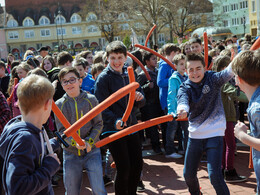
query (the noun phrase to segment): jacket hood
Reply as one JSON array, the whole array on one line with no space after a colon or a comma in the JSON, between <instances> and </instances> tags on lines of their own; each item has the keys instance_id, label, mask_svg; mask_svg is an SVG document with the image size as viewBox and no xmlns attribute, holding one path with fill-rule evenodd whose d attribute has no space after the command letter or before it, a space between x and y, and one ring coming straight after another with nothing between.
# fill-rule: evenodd
<instances>
[{"instance_id":1,"label":"jacket hood","mask_svg":"<svg viewBox=\"0 0 260 195\"><path fill-rule=\"evenodd\" d=\"M10 120L6 125L1 135L0 140L0 154L3 158L3 151L4 153L7 149L9 145L9 144L16 135L19 132L24 131L24 133L39 134L41 130L36 127L32 124L24 121L21 121L21 115Z\"/></svg>"}]
</instances>

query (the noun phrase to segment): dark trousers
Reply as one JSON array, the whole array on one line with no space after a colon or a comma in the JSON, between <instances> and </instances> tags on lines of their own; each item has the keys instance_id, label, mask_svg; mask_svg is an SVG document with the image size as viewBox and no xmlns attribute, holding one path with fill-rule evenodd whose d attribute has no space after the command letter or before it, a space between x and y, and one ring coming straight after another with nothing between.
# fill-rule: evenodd
<instances>
[{"instance_id":1,"label":"dark trousers","mask_svg":"<svg viewBox=\"0 0 260 195\"><path fill-rule=\"evenodd\" d=\"M3 187L2 183L3 185L2 176L3 168L4 160L1 156L0 158L0 195L2 194Z\"/></svg>"},{"instance_id":2,"label":"dark trousers","mask_svg":"<svg viewBox=\"0 0 260 195\"><path fill-rule=\"evenodd\" d=\"M115 185L115 194L118 195L136 195L137 186L140 179L142 168L143 163L141 145L140 139L138 133L134 133L134 134L129 135L115 141L109 144L108 146L113 158L116 165L117 172L114 185Z\"/></svg>"}]
</instances>

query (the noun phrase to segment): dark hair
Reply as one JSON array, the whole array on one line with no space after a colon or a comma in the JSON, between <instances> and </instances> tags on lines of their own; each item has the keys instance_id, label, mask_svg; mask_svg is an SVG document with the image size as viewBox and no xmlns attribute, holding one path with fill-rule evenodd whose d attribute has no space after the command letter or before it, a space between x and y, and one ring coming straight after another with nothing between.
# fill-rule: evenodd
<instances>
[{"instance_id":1,"label":"dark hair","mask_svg":"<svg viewBox=\"0 0 260 195\"><path fill-rule=\"evenodd\" d=\"M243 80L250 85L255 86L259 86L260 84L260 49L253 51L243 51L238 54L234 59L232 62L232 68L233 72L237 75Z\"/></svg>"},{"instance_id":2,"label":"dark hair","mask_svg":"<svg viewBox=\"0 0 260 195\"><path fill-rule=\"evenodd\" d=\"M187 59L188 63L190 61L200 61L205 68L205 63L204 58L202 54L198 54L192 53L188 55L187 54Z\"/></svg>"},{"instance_id":3,"label":"dark hair","mask_svg":"<svg viewBox=\"0 0 260 195\"><path fill-rule=\"evenodd\" d=\"M139 50L135 50L130 53L135 56L142 64L143 62L143 56L140 50L138 49ZM133 69L135 70L139 65L133 60Z\"/></svg>"},{"instance_id":4,"label":"dark hair","mask_svg":"<svg viewBox=\"0 0 260 195\"><path fill-rule=\"evenodd\" d=\"M124 46L123 42L119 41L114 41L110 43L109 43L106 48L107 57L110 57L108 56L112 53L121 53L125 55L126 57L127 55L127 49L125 45Z\"/></svg>"},{"instance_id":5,"label":"dark hair","mask_svg":"<svg viewBox=\"0 0 260 195\"><path fill-rule=\"evenodd\" d=\"M197 43L199 43L201 46L202 42L201 39L197 38L193 37L195 38L191 38L189 41L190 44Z\"/></svg>"},{"instance_id":6,"label":"dark hair","mask_svg":"<svg viewBox=\"0 0 260 195\"><path fill-rule=\"evenodd\" d=\"M66 68L62 68L59 73L58 76L59 80L61 81L61 80L66 74L70 73L74 73L78 79L79 77L80 79L80 74L79 73L75 67L64 67Z\"/></svg>"},{"instance_id":7,"label":"dark hair","mask_svg":"<svg viewBox=\"0 0 260 195\"><path fill-rule=\"evenodd\" d=\"M89 66L89 64L87 60L84 58L82 57L80 58L76 60L75 59L74 66L81 66L81 64L84 69L88 66Z\"/></svg>"},{"instance_id":8,"label":"dark hair","mask_svg":"<svg viewBox=\"0 0 260 195\"><path fill-rule=\"evenodd\" d=\"M14 60L11 64L11 70L15 67L19 65L20 63L18 60Z\"/></svg>"},{"instance_id":9,"label":"dark hair","mask_svg":"<svg viewBox=\"0 0 260 195\"><path fill-rule=\"evenodd\" d=\"M169 56L172 52L176 52L179 51L180 52L181 51L179 47L175 44L172 43L168 43L164 45L163 48L165 55Z\"/></svg>"},{"instance_id":10,"label":"dark hair","mask_svg":"<svg viewBox=\"0 0 260 195\"><path fill-rule=\"evenodd\" d=\"M218 45L217 48L218 50L219 48L220 52L223 50L225 50L225 47L222 45Z\"/></svg>"},{"instance_id":11,"label":"dark hair","mask_svg":"<svg viewBox=\"0 0 260 195\"><path fill-rule=\"evenodd\" d=\"M0 61L0 68L4 67L2 68L6 69L5 63L2 61Z\"/></svg>"},{"instance_id":12,"label":"dark hair","mask_svg":"<svg viewBox=\"0 0 260 195\"><path fill-rule=\"evenodd\" d=\"M213 65L212 70L218 72L222 70L226 67L228 66L231 61L231 58L228 56L217 56L219 57L215 58Z\"/></svg>"},{"instance_id":13,"label":"dark hair","mask_svg":"<svg viewBox=\"0 0 260 195\"><path fill-rule=\"evenodd\" d=\"M45 71L42 69L38 67L34 69L29 71L27 74L28 77L29 75L33 74L45 77L45 78L49 78L48 77Z\"/></svg>"},{"instance_id":14,"label":"dark hair","mask_svg":"<svg viewBox=\"0 0 260 195\"><path fill-rule=\"evenodd\" d=\"M66 51L62 51L64 52L60 52L57 57L57 64L59 65L63 65L67 63L68 61L72 62L73 60L73 56L72 58L71 54Z\"/></svg>"},{"instance_id":15,"label":"dark hair","mask_svg":"<svg viewBox=\"0 0 260 195\"><path fill-rule=\"evenodd\" d=\"M150 58L155 54L153 54L147 51L144 51L143 54L143 61L146 66L146 60L148 60L149 62Z\"/></svg>"},{"instance_id":16,"label":"dark hair","mask_svg":"<svg viewBox=\"0 0 260 195\"><path fill-rule=\"evenodd\" d=\"M96 63L95 65L94 63L91 69L91 75L95 76L93 75L97 74L97 72L102 71L106 68L105 67L102 63Z\"/></svg>"},{"instance_id":17,"label":"dark hair","mask_svg":"<svg viewBox=\"0 0 260 195\"><path fill-rule=\"evenodd\" d=\"M40 62L34 57L33 58L29 58L26 62L28 62L26 63L34 67L35 68L40 66Z\"/></svg>"}]
</instances>

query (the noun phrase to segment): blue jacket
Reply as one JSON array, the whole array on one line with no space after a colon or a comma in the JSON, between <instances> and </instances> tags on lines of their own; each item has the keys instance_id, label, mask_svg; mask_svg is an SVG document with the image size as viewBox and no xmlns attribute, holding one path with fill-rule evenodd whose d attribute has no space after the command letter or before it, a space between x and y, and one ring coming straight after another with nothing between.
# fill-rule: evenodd
<instances>
[{"instance_id":1,"label":"blue jacket","mask_svg":"<svg viewBox=\"0 0 260 195\"><path fill-rule=\"evenodd\" d=\"M169 79L169 83L168 92L167 101L168 113L170 114L172 113L176 115L177 113L177 97L178 91L182 82L179 76L177 75L179 74L176 70ZM186 76L186 73L185 74Z\"/></svg>"},{"instance_id":2,"label":"blue jacket","mask_svg":"<svg viewBox=\"0 0 260 195\"><path fill-rule=\"evenodd\" d=\"M87 75L84 79L83 79L81 87L81 89L88 92L92 94L94 93L94 87L95 81L92 77L92 75L88 74Z\"/></svg>"},{"instance_id":3,"label":"blue jacket","mask_svg":"<svg viewBox=\"0 0 260 195\"><path fill-rule=\"evenodd\" d=\"M51 184L51 178L59 169L59 164L54 158L47 156L44 157L42 163L41 163L42 149L40 138L40 134L41 130L29 123L20 120L19 116L9 121L5 127L3 132L0 138L0 154L3 159L4 157L4 163L2 176L3 180L3 185L7 195L13 195L24 195L35 194L40 195L53 194L53 190ZM58 149L59 145L56 139L51 139L50 142L54 149Z\"/></svg>"},{"instance_id":4,"label":"blue jacket","mask_svg":"<svg viewBox=\"0 0 260 195\"><path fill-rule=\"evenodd\" d=\"M254 137L259 139L260 137L260 85L253 94L250 100L247 111L250 124L251 135ZM253 148L252 150L253 162L255 172L257 180L258 192L260 192L260 152Z\"/></svg>"},{"instance_id":5,"label":"blue jacket","mask_svg":"<svg viewBox=\"0 0 260 195\"><path fill-rule=\"evenodd\" d=\"M99 102L102 102L112 94L128 84L129 84L129 80L126 67L124 65L123 69L123 73L121 75L120 73L115 71L108 65L100 74L97 79L95 85L94 89L94 93ZM127 106L129 95L127 95L122 98L113 104L102 112L103 124L104 125L102 134L113 133L119 131L115 128L115 124L117 120L122 118ZM127 122L127 126L130 126L137 123L137 120L135 115L133 109L131 113ZM145 103L145 98L138 102L135 101L135 105L134 106L138 107L142 107ZM141 91L140 87L136 90Z\"/></svg>"},{"instance_id":6,"label":"blue jacket","mask_svg":"<svg viewBox=\"0 0 260 195\"><path fill-rule=\"evenodd\" d=\"M177 110L184 109L188 113L189 125L189 137L199 139L214 137L219 136L224 136L224 132L226 128L226 122L224 110L221 97L221 86L231 79L233 76L233 74L230 66L224 70L220 72L216 72L208 71L205 73L204 77L200 83L195 83L190 80L189 79L182 84L178 92L178 106Z\"/></svg>"},{"instance_id":7,"label":"blue jacket","mask_svg":"<svg viewBox=\"0 0 260 195\"><path fill-rule=\"evenodd\" d=\"M165 110L167 108L167 104L168 86L168 81L174 71L171 66L166 63L165 61L161 60L159 63L158 76L157 80L157 84L159 88L159 93L160 103L163 110Z\"/></svg>"}]
</instances>

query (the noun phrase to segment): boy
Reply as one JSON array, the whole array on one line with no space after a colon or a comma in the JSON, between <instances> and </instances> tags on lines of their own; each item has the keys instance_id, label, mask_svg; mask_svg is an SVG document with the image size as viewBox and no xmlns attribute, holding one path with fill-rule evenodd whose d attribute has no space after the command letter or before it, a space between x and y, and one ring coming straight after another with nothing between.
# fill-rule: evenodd
<instances>
[{"instance_id":1,"label":"boy","mask_svg":"<svg viewBox=\"0 0 260 195\"><path fill-rule=\"evenodd\" d=\"M43 195L48 194L53 195L54 193L51 184L51 178L59 169L60 163L56 155L49 151L49 155L46 155L46 149L44 146L44 140L46 141L47 145L52 144L53 148L58 149L59 145L56 139L48 140L48 136L42 126L49 118L52 106L52 98L54 93L54 89L51 83L44 77L35 75L30 75L21 82L17 90L17 93L19 101L19 105L22 115L10 120L5 127L0 139L0 154L3 159L4 157L3 178L3 184L6 194L41 194Z\"/></svg>"},{"instance_id":2,"label":"boy","mask_svg":"<svg viewBox=\"0 0 260 195\"><path fill-rule=\"evenodd\" d=\"M115 194L121 194L125 195L136 194L137 186L140 178L142 167L142 153L140 139L138 133L134 133L108 144L108 148L111 153L116 165L117 171L115 182ZM109 43L106 49L107 57L109 64L100 74L97 78L94 91L99 102L103 101L112 94L129 83L129 80L126 67L124 65L127 58L127 50L125 45L120 41L114 41ZM131 113L127 122L121 128L122 117L126 109L128 101L128 96L126 96L121 99L102 112L102 116L104 121L103 136L108 136L119 131L125 127L131 126L137 123L136 117L133 111ZM144 96L138 91L136 91L135 102L135 106L140 107L145 104Z\"/></svg>"},{"instance_id":3,"label":"boy","mask_svg":"<svg viewBox=\"0 0 260 195\"><path fill-rule=\"evenodd\" d=\"M72 65L73 58L69 52L63 51L64 52L60 52L57 57L57 66L59 67L55 67L53 68L49 71L47 73L49 80L54 84L55 88L55 93L53 98L54 100L55 101L61 98L65 93L65 92L62 87L60 82L58 79L58 75L61 69L65 67L71 67Z\"/></svg>"},{"instance_id":4,"label":"boy","mask_svg":"<svg viewBox=\"0 0 260 195\"><path fill-rule=\"evenodd\" d=\"M201 39L197 38L191 38L189 41L191 45L191 52L197 54L202 54L204 55L203 51L203 47L202 44ZM211 67L210 66L212 62L212 57L208 55L208 62L207 67Z\"/></svg>"},{"instance_id":5,"label":"boy","mask_svg":"<svg viewBox=\"0 0 260 195\"><path fill-rule=\"evenodd\" d=\"M159 93L159 88L157 85L157 78L158 74L157 63L157 57L153 54L149 52L144 52L143 55L143 60L146 65L145 67L149 74L151 78L151 82L150 80L149 83L145 75L144 71L143 71L138 75L137 80L144 92L147 101L146 102L145 106L140 109L142 116L142 120L144 121L152 119L163 115L163 112L160 106ZM147 138L148 136L151 140L152 147L153 151L157 154L161 154L162 152L161 147L160 149L159 133L156 125L152 127L146 129Z\"/></svg>"},{"instance_id":6,"label":"boy","mask_svg":"<svg viewBox=\"0 0 260 195\"><path fill-rule=\"evenodd\" d=\"M92 77L88 72L89 65L86 59L82 58L80 58L75 61L74 62L73 66L77 69L80 75L80 77L82 80L82 82L81 89L88 92L89 93L93 94L94 92L94 85L95 81Z\"/></svg>"},{"instance_id":7,"label":"boy","mask_svg":"<svg viewBox=\"0 0 260 195\"><path fill-rule=\"evenodd\" d=\"M157 84L159 88L159 94L161 107L164 112L164 114L168 114L167 106L168 86L168 81L174 71L169 64L168 65L165 61L161 60L159 63L158 75L157 80ZM164 145L165 150L165 154L167 158L182 158L181 154L176 153L174 145L174 140L171 136L173 130L171 125L167 125L170 123L164 123L163 125L162 123L163 135ZM167 59L172 62L173 57L180 52L180 48L174 44L170 44L163 45L163 49Z\"/></svg>"},{"instance_id":8,"label":"boy","mask_svg":"<svg viewBox=\"0 0 260 195\"><path fill-rule=\"evenodd\" d=\"M169 84L167 101L168 105L168 113L173 115L176 116L177 112L177 96L180 86L183 82L187 80L187 75L185 72L185 68L187 59L185 55L183 54L178 54L174 56L173 61L176 66L176 71L172 75L169 80ZM187 143L188 137L188 122L186 121L176 121L174 120L168 123L168 124L173 130L171 135L171 139L174 140L175 134L179 126L183 132L183 139L178 140L183 142L182 147L184 151L183 150L183 155L186 150ZM177 151L180 153L182 151ZM181 135L182 137L182 133L180 133Z\"/></svg>"},{"instance_id":9,"label":"boy","mask_svg":"<svg viewBox=\"0 0 260 195\"><path fill-rule=\"evenodd\" d=\"M99 114L80 129L78 130L78 134L86 144L85 146L79 146L71 137L67 139L70 146L67 148L63 148L63 162L64 184L67 194L75 195L80 194L80 189L82 178L82 172L84 167L86 169L92 190L93 194L102 195L106 194L103 181L103 176L102 165L100 149L93 146L99 139L103 124L101 114ZM98 104L97 99L92 95L79 89L82 81L78 72L75 67L65 67L60 71L58 76L64 90L66 92L63 97L56 101L57 106L59 107L64 115L71 124L75 123L78 120L85 114ZM55 115L56 126L58 131L64 131L65 129Z\"/></svg>"},{"instance_id":10,"label":"boy","mask_svg":"<svg viewBox=\"0 0 260 195\"><path fill-rule=\"evenodd\" d=\"M259 49L255 51L246 51L239 53L237 57L233 60L232 67L235 74L236 83L242 91L244 91L249 101L248 110L247 108L248 118L250 125L251 135L247 134L248 127L242 122L238 122L235 128L235 136L244 143L252 147L253 163L256 176L257 180L257 194L260 194L260 160L259 162L260 156L260 97L260 51Z\"/></svg>"},{"instance_id":11,"label":"boy","mask_svg":"<svg viewBox=\"0 0 260 195\"><path fill-rule=\"evenodd\" d=\"M189 138L186 151L184 166L184 178L191 194L200 194L200 189L197 174L197 170L199 166L200 159L204 151L206 152L207 156L209 177L212 184L218 194L224 195L229 194L229 191L223 177L221 169L221 165L223 146L223 138L226 127L226 123L220 90L221 86L232 78L233 74L231 70L231 65L222 71L217 73L209 71L205 73L205 65L203 55L191 54L188 58L187 66L188 80L181 85L178 93L177 110L178 118L182 119L188 116L189 122Z\"/></svg>"}]
</instances>

